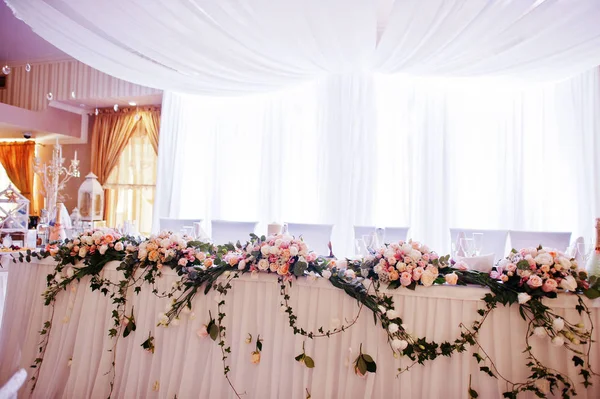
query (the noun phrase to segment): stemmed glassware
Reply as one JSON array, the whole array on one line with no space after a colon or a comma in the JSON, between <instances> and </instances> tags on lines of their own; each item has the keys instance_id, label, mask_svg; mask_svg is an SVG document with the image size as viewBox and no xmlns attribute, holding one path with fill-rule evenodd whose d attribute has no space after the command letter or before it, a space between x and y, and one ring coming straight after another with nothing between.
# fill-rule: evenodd
<instances>
[{"instance_id":1,"label":"stemmed glassware","mask_svg":"<svg viewBox=\"0 0 600 399\"><path fill-rule=\"evenodd\" d=\"M483 246L483 233L473 233L473 238L475 255L477 256L481 255L481 253Z\"/></svg>"}]
</instances>

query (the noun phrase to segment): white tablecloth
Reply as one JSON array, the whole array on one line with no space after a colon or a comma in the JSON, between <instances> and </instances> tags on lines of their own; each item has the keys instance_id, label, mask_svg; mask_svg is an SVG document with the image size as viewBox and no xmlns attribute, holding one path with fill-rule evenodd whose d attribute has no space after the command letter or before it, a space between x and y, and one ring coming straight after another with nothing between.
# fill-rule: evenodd
<instances>
[{"instance_id":1,"label":"white tablecloth","mask_svg":"<svg viewBox=\"0 0 600 399\"><path fill-rule=\"evenodd\" d=\"M306 388L314 398L466 398L470 373L474 389L478 390L481 398L497 398L506 388L503 384L481 372L470 353L441 358L396 377L396 368L410 364L408 359L394 359L387 343L385 331L373 324L372 314L366 308L357 323L345 333L312 341L293 334L286 315L280 311L279 287L274 276L262 275L258 280L245 276L233 282L233 288L226 298L226 324L232 353L229 359L232 381L240 392L246 392L245 398L306 398ZM117 376L113 397L126 398L233 398L233 394L224 378L219 347L209 338L199 338L196 333L201 325L208 322L208 310L216 315L215 293L199 294L194 302L195 320L183 315L180 327L156 327L158 313L163 311L169 299L158 299L147 289L129 301L135 308L137 331L128 337L120 339L117 349ZM112 342L106 333L112 324L110 314L113 308L109 299L89 288L87 280L83 280L75 292L65 291L59 295L50 340L34 397L39 398L105 398L109 391L110 346ZM21 366L27 368L35 358L41 325L48 317L50 308L44 307L40 295L45 286L46 276L52 269L52 260L39 263L11 265L3 326L0 336L0 385ZM484 288L439 286L411 291L403 289L394 290L394 300L408 329L419 335L439 341L452 340L459 336L459 322L471 323L476 317L480 299L486 292ZM492 313L481 332L481 342L506 378L515 380L524 379L527 373L523 356L525 326L516 309L500 308ZM334 319L351 319L357 310L356 302L324 280L314 282L302 280L294 283L290 300L298 314L298 326L313 329L323 324L327 329ZM533 338L536 351L549 365L568 372L575 381L580 381L571 362L572 352L550 346L548 339ZM372 355L377 363L377 373L360 379L346 363L355 359L361 342L364 352ZM575 297L564 295L548 302L567 318L576 322L581 319L574 309ZM250 358L255 346L244 343L247 333L264 338L260 365L250 364ZM294 360L294 356L302 352L302 342L306 342L306 353L314 358L317 367L311 370ZM600 341L600 301L592 301L595 341ZM600 398L600 381L594 380L594 386L586 390L579 385L580 398ZM156 351L153 355L140 347L150 330L155 337ZM168 270L158 284L165 290L178 276ZM107 266L103 276L117 279L115 263ZM591 362L596 370L600 369L600 352L597 346ZM25 398L30 393L27 386L21 392Z\"/></svg>"}]
</instances>

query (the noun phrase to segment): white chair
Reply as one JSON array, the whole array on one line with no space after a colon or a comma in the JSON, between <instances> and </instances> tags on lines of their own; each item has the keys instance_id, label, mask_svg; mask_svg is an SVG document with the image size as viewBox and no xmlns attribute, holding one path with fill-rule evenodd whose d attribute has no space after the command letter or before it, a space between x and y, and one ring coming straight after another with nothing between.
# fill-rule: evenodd
<instances>
[{"instance_id":1,"label":"white chair","mask_svg":"<svg viewBox=\"0 0 600 399\"><path fill-rule=\"evenodd\" d=\"M481 254L487 254L494 253L496 261L502 258L506 255L506 246L508 234L508 230L496 230L474 229L450 228L451 242L455 243L457 235L461 232L465 233L466 236L472 236L473 233L483 233L482 242L482 247Z\"/></svg>"},{"instance_id":2,"label":"white chair","mask_svg":"<svg viewBox=\"0 0 600 399\"><path fill-rule=\"evenodd\" d=\"M333 225L331 224L312 224L292 223L288 223L288 233L297 238L301 237L307 244L309 248L319 255L329 256L330 252L328 245L330 244Z\"/></svg>"},{"instance_id":3,"label":"white chair","mask_svg":"<svg viewBox=\"0 0 600 399\"><path fill-rule=\"evenodd\" d=\"M553 248L562 251L566 251L570 243L571 232L545 232L523 231L517 231L509 230L511 247L517 250L524 248L543 246L544 247Z\"/></svg>"},{"instance_id":4,"label":"white chair","mask_svg":"<svg viewBox=\"0 0 600 399\"><path fill-rule=\"evenodd\" d=\"M27 373L25 369L20 369L6 382L4 386L0 387L0 399L17 399L17 393L24 383L27 377Z\"/></svg>"},{"instance_id":5,"label":"white chair","mask_svg":"<svg viewBox=\"0 0 600 399\"><path fill-rule=\"evenodd\" d=\"M194 223L202 222L202 219L189 219L167 218L160 218L160 231L170 231L174 233L180 233L182 229L187 228L193 229Z\"/></svg>"},{"instance_id":6,"label":"white chair","mask_svg":"<svg viewBox=\"0 0 600 399\"><path fill-rule=\"evenodd\" d=\"M258 222L241 222L233 221L213 220L211 223L211 235L213 243L218 244L236 243L238 240L243 243L247 242L250 238L250 234L255 232L256 226Z\"/></svg>"},{"instance_id":7,"label":"white chair","mask_svg":"<svg viewBox=\"0 0 600 399\"><path fill-rule=\"evenodd\" d=\"M385 229L384 242L389 244L392 243L396 243L400 241L406 241L408 235L409 227L386 227Z\"/></svg>"}]
</instances>

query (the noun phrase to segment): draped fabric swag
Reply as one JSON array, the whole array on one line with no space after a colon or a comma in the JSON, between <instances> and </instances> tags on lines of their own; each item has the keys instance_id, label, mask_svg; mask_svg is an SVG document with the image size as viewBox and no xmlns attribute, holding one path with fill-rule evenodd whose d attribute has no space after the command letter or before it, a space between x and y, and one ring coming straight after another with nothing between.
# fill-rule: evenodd
<instances>
[{"instance_id":1,"label":"draped fabric swag","mask_svg":"<svg viewBox=\"0 0 600 399\"><path fill-rule=\"evenodd\" d=\"M25 142L6 142L0 143L0 162L4 168L9 178L14 185L21 193L24 196L30 200L30 213L34 215L37 211L37 205L36 196L33 195L34 181L34 177L33 163L35 155L35 141L27 141Z\"/></svg>"}]
</instances>

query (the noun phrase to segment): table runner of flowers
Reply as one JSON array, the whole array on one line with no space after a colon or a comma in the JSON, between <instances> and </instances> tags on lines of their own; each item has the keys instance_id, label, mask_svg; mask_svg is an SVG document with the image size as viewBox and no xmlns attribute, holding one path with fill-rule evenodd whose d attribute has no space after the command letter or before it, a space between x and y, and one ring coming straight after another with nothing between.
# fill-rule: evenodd
<instances>
[{"instance_id":1,"label":"table runner of flowers","mask_svg":"<svg viewBox=\"0 0 600 399\"><path fill-rule=\"evenodd\" d=\"M568 375L548 367L532 353L530 339L548 337L553 344L568 351L586 389L598 375L590 366L592 321L591 313L583 297L594 299L600 296L600 280L580 270L575 260L556 250L541 247L513 250L488 273L469 270L464 262L454 262L449 255L440 256L423 244L412 241L387 244L361 259L336 259L317 256L302 240L288 235L258 236L251 234L249 242L218 245L167 232L142 240L105 229L87 231L62 243L54 243L39 251L28 250L14 257L14 261L22 262L51 257L57 262L54 271L47 276L47 289L43 292L44 303L52 308L50 319L45 321L40 332L42 339L37 357L33 360L32 393L35 389L54 321L54 303L61 292L71 288L86 276L90 276L90 288L110 297L115 306L112 314L113 324L108 332L112 339L111 396L117 370L115 364L118 342L137 329L134 310L126 311L127 298L148 289L157 296L171 298L170 308L157 316L157 326L179 325L180 315L193 313L192 300L199 294L215 290L220 294L215 315L209 314L209 318L198 332L199 337L210 337L221 349L224 377L237 397L241 395L229 378L228 358L232 349L227 342L224 307L227 293L232 289L232 280L244 274L272 273L278 276L281 298L281 310L287 314L292 332L310 339L325 339L350 329L364 312L371 312L377 325L386 332L391 356L404 356L411 360L410 365L397 370L398 374L406 372L415 366L471 348L481 371L506 383L505 398L516 398L521 392L530 391L543 398L550 392L568 398L577 395L576 384ZM382 289L414 289L418 285L426 287L439 284L454 285L477 285L490 288L482 299L484 305L478 312L478 319L469 325L461 324L460 336L452 341L436 342L409 333L393 301ZM503 376L478 340L478 334L490 313L498 307L516 305L528 328L523 344L530 373L525 381L510 381ZM298 278L325 279L359 302L355 318L332 328L319 327L313 331L303 328L290 304L289 286ZM559 291L577 296L576 310L586 320L575 324L558 316L543 300L556 297ZM359 353L352 363L355 372L359 377L378 371L375 359L362 351L362 344ZM169 291L160 292L156 283L165 267L175 270L180 278ZM110 261L119 261L118 271L123 275L118 282L103 278L100 271ZM250 362L259 364L263 344L259 335L255 338L248 334L247 343L256 343ZM312 369L318 360L305 353L304 349L294 359ZM151 332L140 347L154 354L155 342ZM468 396L474 398L479 395L469 381Z\"/></svg>"}]
</instances>

